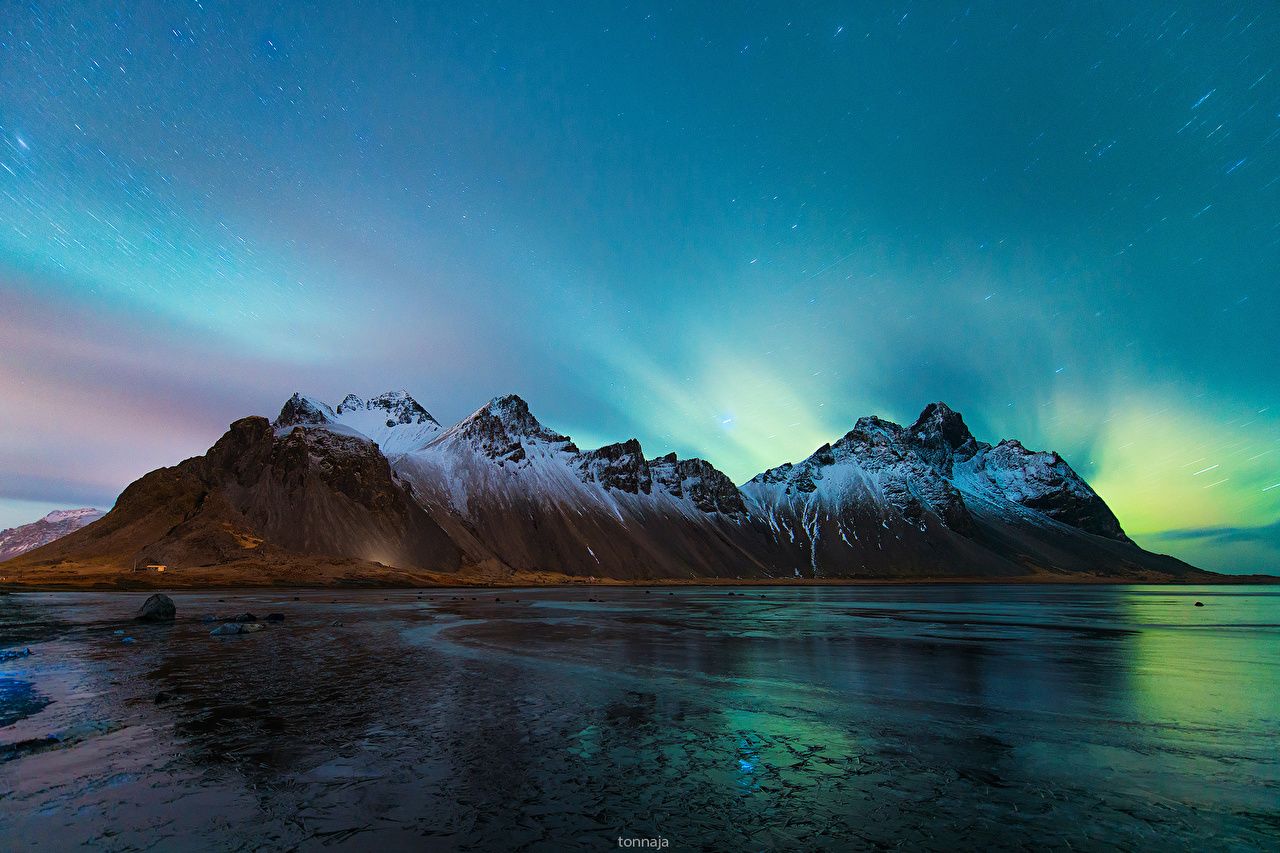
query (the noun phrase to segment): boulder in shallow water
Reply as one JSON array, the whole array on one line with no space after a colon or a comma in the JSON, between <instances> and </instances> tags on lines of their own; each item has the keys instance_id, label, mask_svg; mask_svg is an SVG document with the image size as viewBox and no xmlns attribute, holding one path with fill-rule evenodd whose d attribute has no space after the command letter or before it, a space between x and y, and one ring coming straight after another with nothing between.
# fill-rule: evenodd
<instances>
[{"instance_id":1,"label":"boulder in shallow water","mask_svg":"<svg viewBox=\"0 0 1280 853\"><path fill-rule=\"evenodd\" d=\"M266 622L283 622L285 618L284 613L275 612L267 614L266 618Z\"/></svg>"},{"instance_id":2,"label":"boulder in shallow water","mask_svg":"<svg viewBox=\"0 0 1280 853\"><path fill-rule=\"evenodd\" d=\"M256 616L251 613L247 612L232 617L228 620L231 622L244 623L252 623L258 621Z\"/></svg>"},{"instance_id":3,"label":"boulder in shallow water","mask_svg":"<svg viewBox=\"0 0 1280 853\"><path fill-rule=\"evenodd\" d=\"M176 607L172 599L163 594L153 594L145 600L135 617L137 621L150 622L173 622L176 616Z\"/></svg>"},{"instance_id":4,"label":"boulder in shallow water","mask_svg":"<svg viewBox=\"0 0 1280 853\"><path fill-rule=\"evenodd\" d=\"M210 632L212 636L228 636L251 633L263 630L264 626L258 623L232 622L227 622Z\"/></svg>"}]
</instances>

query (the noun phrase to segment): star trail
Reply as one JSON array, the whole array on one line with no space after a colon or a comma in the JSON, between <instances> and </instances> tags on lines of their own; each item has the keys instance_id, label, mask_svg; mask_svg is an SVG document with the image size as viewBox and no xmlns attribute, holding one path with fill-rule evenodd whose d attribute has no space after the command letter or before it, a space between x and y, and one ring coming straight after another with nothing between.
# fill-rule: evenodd
<instances>
[{"instance_id":1,"label":"star trail","mask_svg":"<svg viewBox=\"0 0 1280 853\"><path fill-rule=\"evenodd\" d=\"M0 526L29 521L55 507L107 505L136 476L203 451L235 417L273 412L295 388L331 399L406 387L442 421L458 419L497 393L521 393L542 420L586 446L637 436L650 454L704 455L739 481L837 438L865 413L908 421L930 400L960 409L978 437L1058 450L1102 494L1138 543L1218 571L1280 571L1280 343L1280 51L1280 9L1272 3L991 4L987 3L794 4L488 3L269 4L5 2L0 45Z\"/></svg>"}]
</instances>

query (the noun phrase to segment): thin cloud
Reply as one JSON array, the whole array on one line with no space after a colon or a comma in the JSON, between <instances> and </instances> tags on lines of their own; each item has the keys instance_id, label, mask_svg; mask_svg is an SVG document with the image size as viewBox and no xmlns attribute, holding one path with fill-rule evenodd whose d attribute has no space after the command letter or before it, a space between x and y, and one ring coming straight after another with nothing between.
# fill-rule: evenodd
<instances>
[{"instance_id":1,"label":"thin cloud","mask_svg":"<svg viewBox=\"0 0 1280 853\"><path fill-rule=\"evenodd\" d=\"M1203 540L1214 543L1255 542L1263 542L1280 546L1280 519L1267 525L1253 526L1216 526L1170 530L1154 534L1154 538L1165 540L1183 541L1188 540Z\"/></svg>"}]
</instances>

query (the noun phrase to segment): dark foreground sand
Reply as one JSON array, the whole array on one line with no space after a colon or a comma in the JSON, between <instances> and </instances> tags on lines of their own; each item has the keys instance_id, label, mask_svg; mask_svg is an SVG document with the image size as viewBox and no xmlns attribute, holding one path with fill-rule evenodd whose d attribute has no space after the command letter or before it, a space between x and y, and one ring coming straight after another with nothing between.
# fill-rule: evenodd
<instances>
[{"instance_id":1,"label":"dark foreground sand","mask_svg":"<svg viewBox=\"0 0 1280 853\"><path fill-rule=\"evenodd\" d=\"M144 593L14 593L0 602L0 823L9 849L285 850L617 849L617 837L667 839L673 849L1006 849L1026 845L1080 849L1268 849L1280 820L1280 771L1274 744L1280 691L1280 599L1271 587L947 585L293 591L177 592L178 621L148 626L131 621ZM284 616L255 633L221 639L209 633L223 618L246 612Z\"/></svg>"}]
</instances>

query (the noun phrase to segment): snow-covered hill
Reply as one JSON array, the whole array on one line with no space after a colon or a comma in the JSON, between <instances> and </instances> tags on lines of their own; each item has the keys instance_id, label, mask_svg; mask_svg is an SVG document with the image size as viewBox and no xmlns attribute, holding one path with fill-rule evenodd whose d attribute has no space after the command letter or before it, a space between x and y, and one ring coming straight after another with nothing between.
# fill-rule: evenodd
<instances>
[{"instance_id":1,"label":"snow-covered hill","mask_svg":"<svg viewBox=\"0 0 1280 853\"><path fill-rule=\"evenodd\" d=\"M12 558L54 541L103 517L104 511L92 508L77 508L79 509L57 510L34 522L13 528L0 530L0 561Z\"/></svg>"}]
</instances>

